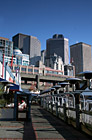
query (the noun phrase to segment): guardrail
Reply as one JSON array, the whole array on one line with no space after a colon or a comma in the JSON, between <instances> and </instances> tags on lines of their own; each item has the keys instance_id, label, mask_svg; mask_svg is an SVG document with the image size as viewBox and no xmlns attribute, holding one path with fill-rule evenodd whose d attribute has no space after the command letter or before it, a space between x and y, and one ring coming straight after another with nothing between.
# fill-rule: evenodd
<instances>
[{"instance_id":1,"label":"guardrail","mask_svg":"<svg viewBox=\"0 0 92 140\"><path fill-rule=\"evenodd\" d=\"M41 102L41 106L45 109L49 111L54 115L55 115L61 119L65 122L72 125L76 128L83 131L91 136L92 136L92 100L90 100L90 104L87 103L87 100L85 106L89 105L88 106L88 107L89 108L84 107L84 102L85 102L80 96L80 103L78 104L76 104L75 97L73 91L72 93L70 92L65 92L67 93L55 94L51 95L50 92L47 96L46 94L40 95ZM91 90L90 92L92 92ZM85 108L85 110L83 109Z\"/></svg>"}]
</instances>

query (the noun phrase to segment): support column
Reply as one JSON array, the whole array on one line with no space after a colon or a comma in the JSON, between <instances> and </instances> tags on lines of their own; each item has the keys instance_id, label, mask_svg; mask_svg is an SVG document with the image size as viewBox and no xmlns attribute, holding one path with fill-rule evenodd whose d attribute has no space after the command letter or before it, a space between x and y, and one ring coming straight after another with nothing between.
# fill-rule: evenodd
<instances>
[{"instance_id":1,"label":"support column","mask_svg":"<svg viewBox=\"0 0 92 140\"><path fill-rule=\"evenodd\" d=\"M65 122L67 122L67 118L66 111L66 102L65 104L64 102L63 107L64 119Z\"/></svg>"},{"instance_id":2,"label":"support column","mask_svg":"<svg viewBox=\"0 0 92 140\"><path fill-rule=\"evenodd\" d=\"M78 93L76 94L75 95L75 101L76 113L76 128L79 129L80 129L80 110L79 106L80 102L79 103L80 99L80 94Z\"/></svg>"},{"instance_id":3,"label":"support column","mask_svg":"<svg viewBox=\"0 0 92 140\"><path fill-rule=\"evenodd\" d=\"M37 85L36 87L39 91L40 81L39 75L36 75L36 79Z\"/></svg>"},{"instance_id":4,"label":"support column","mask_svg":"<svg viewBox=\"0 0 92 140\"><path fill-rule=\"evenodd\" d=\"M58 100L56 103L56 115L58 118Z\"/></svg>"},{"instance_id":5,"label":"support column","mask_svg":"<svg viewBox=\"0 0 92 140\"><path fill-rule=\"evenodd\" d=\"M27 79L25 79L25 84L27 84Z\"/></svg>"}]
</instances>

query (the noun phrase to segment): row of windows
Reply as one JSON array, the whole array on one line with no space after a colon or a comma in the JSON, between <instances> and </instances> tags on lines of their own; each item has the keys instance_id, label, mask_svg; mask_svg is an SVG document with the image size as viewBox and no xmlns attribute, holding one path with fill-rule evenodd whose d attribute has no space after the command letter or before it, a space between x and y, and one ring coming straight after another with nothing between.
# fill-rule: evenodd
<instances>
[{"instance_id":1,"label":"row of windows","mask_svg":"<svg viewBox=\"0 0 92 140\"><path fill-rule=\"evenodd\" d=\"M63 73L61 72L54 71L50 71L46 70L45 73L52 74L58 74L63 75Z\"/></svg>"},{"instance_id":2,"label":"row of windows","mask_svg":"<svg viewBox=\"0 0 92 140\"><path fill-rule=\"evenodd\" d=\"M22 66L21 71L25 71L26 73L26 68L23 68ZM16 69L20 70L20 68L18 67L14 67L14 70L18 70ZM39 71L40 70L34 69L34 72L38 73ZM28 69L28 72L33 72L33 69Z\"/></svg>"},{"instance_id":3,"label":"row of windows","mask_svg":"<svg viewBox=\"0 0 92 140\"><path fill-rule=\"evenodd\" d=\"M52 74L59 75L57 74L62 75L64 74L62 72L52 71L45 70L45 73L50 74ZM22 67L21 70L22 71L26 72L27 70L27 68ZM28 72L33 72L33 69L32 68L28 68ZM35 74L36 73L39 73L39 70L38 69L34 69ZM18 67L14 67L14 70L18 70L16 69L20 70L20 68Z\"/></svg>"},{"instance_id":4,"label":"row of windows","mask_svg":"<svg viewBox=\"0 0 92 140\"><path fill-rule=\"evenodd\" d=\"M0 41L0 45L2 45L8 47L8 46L12 47L13 45L13 43L9 41L1 40Z\"/></svg>"}]
</instances>

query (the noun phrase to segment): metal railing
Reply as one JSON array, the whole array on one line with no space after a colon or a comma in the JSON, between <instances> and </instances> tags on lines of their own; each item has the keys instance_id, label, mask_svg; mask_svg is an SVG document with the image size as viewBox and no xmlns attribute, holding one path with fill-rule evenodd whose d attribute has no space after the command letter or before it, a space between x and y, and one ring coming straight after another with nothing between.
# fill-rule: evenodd
<instances>
[{"instance_id":1,"label":"metal railing","mask_svg":"<svg viewBox=\"0 0 92 140\"><path fill-rule=\"evenodd\" d=\"M84 129L85 127L85 132L92 136L92 101L91 99L89 103L87 99L84 100L81 95L81 91L76 91L79 95L80 97L79 104L76 104L75 97L75 92L70 92L55 94L53 96L51 92L44 94L40 95L41 102L41 106L45 109L46 109L52 113L53 114L60 118L69 124L71 124L75 127L80 130L80 129ZM92 90L88 91L91 93L92 93ZM82 91L85 92L85 90ZM85 107L83 106L85 105ZM91 96L92 98L92 95ZM85 104L84 103L85 101ZM87 106L89 107L86 107ZM89 132L86 132L87 131Z\"/></svg>"}]
</instances>

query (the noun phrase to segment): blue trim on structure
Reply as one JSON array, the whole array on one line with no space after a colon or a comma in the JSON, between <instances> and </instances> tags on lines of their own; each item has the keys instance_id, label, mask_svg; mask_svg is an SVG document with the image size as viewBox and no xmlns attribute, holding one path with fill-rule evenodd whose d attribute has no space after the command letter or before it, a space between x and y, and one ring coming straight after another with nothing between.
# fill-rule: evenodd
<instances>
[{"instance_id":1,"label":"blue trim on structure","mask_svg":"<svg viewBox=\"0 0 92 140\"><path fill-rule=\"evenodd\" d=\"M4 81L8 82L8 81L0 77L0 81Z\"/></svg>"},{"instance_id":2,"label":"blue trim on structure","mask_svg":"<svg viewBox=\"0 0 92 140\"><path fill-rule=\"evenodd\" d=\"M19 91L20 90L20 86L13 83L12 82L13 86L12 87L11 85L9 90L12 91Z\"/></svg>"}]
</instances>

